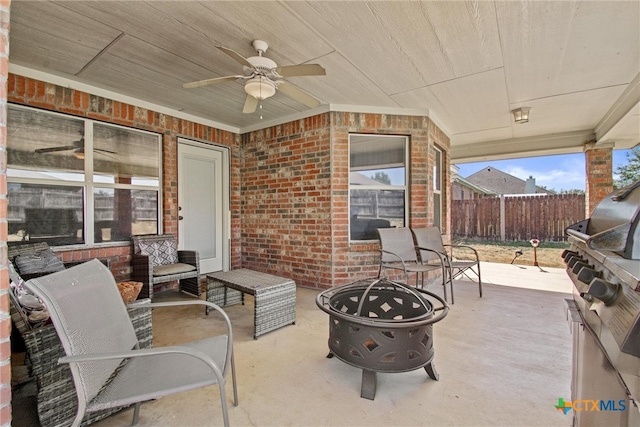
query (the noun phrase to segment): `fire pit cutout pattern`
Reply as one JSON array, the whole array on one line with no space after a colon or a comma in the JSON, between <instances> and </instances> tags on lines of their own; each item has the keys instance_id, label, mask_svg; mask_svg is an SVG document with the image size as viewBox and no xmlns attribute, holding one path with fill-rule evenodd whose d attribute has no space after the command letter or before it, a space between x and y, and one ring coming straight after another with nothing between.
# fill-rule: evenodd
<instances>
[{"instance_id":1,"label":"fire pit cutout pattern","mask_svg":"<svg viewBox=\"0 0 640 427\"><path fill-rule=\"evenodd\" d=\"M329 357L335 356L344 362L363 369L361 397L373 400L375 396L376 384L376 372L406 372L424 367L429 376L436 381L439 377L433 365L434 350L433 345L433 324L443 319L448 314L449 306L443 299L427 291L382 278L383 279L367 279L327 290L319 294L316 299L317 306L330 315L328 344L330 349ZM438 306L434 308L433 299L437 300Z\"/></svg>"}]
</instances>

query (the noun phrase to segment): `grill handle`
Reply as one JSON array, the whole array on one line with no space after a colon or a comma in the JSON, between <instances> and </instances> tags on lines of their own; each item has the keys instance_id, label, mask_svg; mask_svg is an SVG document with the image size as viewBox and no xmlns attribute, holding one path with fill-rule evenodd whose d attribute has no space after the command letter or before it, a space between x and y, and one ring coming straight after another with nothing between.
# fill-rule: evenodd
<instances>
[{"instance_id":1,"label":"grill handle","mask_svg":"<svg viewBox=\"0 0 640 427\"><path fill-rule=\"evenodd\" d=\"M597 250L614 251L612 252L624 251L626 247L627 241L631 228L631 223L625 223L592 235L586 234L571 228L566 228L566 233L584 243L591 249Z\"/></svg>"}]
</instances>

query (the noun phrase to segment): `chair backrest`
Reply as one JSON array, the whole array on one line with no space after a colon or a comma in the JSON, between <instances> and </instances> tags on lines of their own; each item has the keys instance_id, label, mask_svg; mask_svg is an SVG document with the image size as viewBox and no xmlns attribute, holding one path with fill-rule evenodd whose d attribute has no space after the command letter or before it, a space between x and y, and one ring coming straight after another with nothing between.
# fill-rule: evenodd
<instances>
[{"instance_id":1,"label":"chair backrest","mask_svg":"<svg viewBox=\"0 0 640 427\"><path fill-rule=\"evenodd\" d=\"M417 262L418 260L415 248L413 237L410 229L405 227L401 227L399 228L379 228L378 233L382 250L392 252L396 254L406 262ZM397 257L384 252L381 253L381 262L389 262L400 261Z\"/></svg>"},{"instance_id":2,"label":"chair backrest","mask_svg":"<svg viewBox=\"0 0 640 427\"><path fill-rule=\"evenodd\" d=\"M421 228L411 229L415 237L416 245L423 248L431 249L446 255L446 252L443 243L440 231L437 227L425 227ZM433 260L440 261L440 259L437 255L430 251L420 250L420 254L422 262L428 262Z\"/></svg>"},{"instance_id":3,"label":"chair backrest","mask_svg":"<svg viewBox=\"0 0 640 427\"><path fill-rule=\"evenodd\" d=\"M133 326L112 274L108 268L99 260L95 259L62 271L28 281L25 286L44 302L67 356L91 353L105 353L131 350L138 342ZM82 393L87 402L94 398L121 362L121 358L105 361L71 364L71 369L78 394Z\"/></svg>"},{"instance_id":4,"label":"chair backrest","mask_svg":"<svg viewBox=\"0 0 640 427\"><path fill-rule=\"evenodd\" d=\"M162 235L146 235L132 236L132 240L135 254L140 254L149 256L153 266L168 265L174 264L178 262L177 245L177 240L175 236L171 234L164 234Z\"/></svg>"}]
</instances>

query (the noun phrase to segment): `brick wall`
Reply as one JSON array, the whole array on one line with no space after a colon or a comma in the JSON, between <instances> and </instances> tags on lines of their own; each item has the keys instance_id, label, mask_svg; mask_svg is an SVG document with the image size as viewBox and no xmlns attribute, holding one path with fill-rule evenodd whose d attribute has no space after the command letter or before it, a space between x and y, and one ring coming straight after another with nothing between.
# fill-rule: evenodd
<instances>
[{"instance_id":1,"label":"brick wall","mask_svg":"<svg viewBox=\"0 0 640 427\"><path fill-rule=\"evenodd\" d=\"M240 157L239 153L240 137L236 134L132 105L123 103L84 92L16 75L9 74L7 91L10 102L107 122L162 134L163 183L162 208L163 229L165 233L178 234L178 183L177 158L178 136L214 143L231 147L230 161L231 209L233 213L231 243L232 248L231 261L232 266L240 266L239 235L239 181ZM131 245L127 243L122 246L110 247L98 247L60 252L63 261L77 261L95 258L111 258L112 271L117 280L126 280L130 278L131 270Z\"/></svg>"},{"instance_id":2,"label":"brick wall","mask_svg":"<svg viewBox=\"0 0 640 427\"><path fill-rule=\"evenodd\" d=\"M11 349L10 345L11 325L9 310L9 301L8 294L9 284L7 254L8 224L7 226L7 191L6 168L6 143L7 139L6 118L7 89L9 41L9 18L10 0L0 0L0 249L1 253L0 272L0 426L10 426L12 421L11 414Z\"/></svg>"},{"instance_id":3,"label":"brick wall","mask_svg":"<svg viewBox=\"0 0 640 427\"><path fill-rule=\"evenodd\" d=\"M242 267L249 268L293 278L298 285L314 287L331 279L331 155L329 114L327 113L248 133L243 136L242 163Z\"/></svg>"},{"instance_id":4,"label":"brick wall","mask_svg":"<svg viewBox=\"0 0 640 427\"><path fill-rule=\"evenodd\" d=\"M605 196L613 191L612 158L613 145L601 146L595 146L595 143L591 142L585 145L586 184L585 189L585 217L590 217L595 207Z\"/></svg>"},{"instance_id":5,"label":"brick wall","mask_svg":"<svg viewBox=\"0 0 640 427\"><path fill-rule=\"evenodd\" d=\"M249 133L243 137L242 200L242 266L293 278L301 286L325 288L350 282L358 278L376 276L378 272L379 256L377 243L353 244L349 243L349 160L348 137L349 133L367 133L405 135L410 136L409 195L410 210L409 215L410 226L417 227L431 225L433 220L431 171L433 164L433 148L436 144L443 152L443 184L448 182L449 140L428 118L378 114L332 112ZM445 224L448 220L447 185L443 185L443 196Z\"/></svg>"}]
</instances>

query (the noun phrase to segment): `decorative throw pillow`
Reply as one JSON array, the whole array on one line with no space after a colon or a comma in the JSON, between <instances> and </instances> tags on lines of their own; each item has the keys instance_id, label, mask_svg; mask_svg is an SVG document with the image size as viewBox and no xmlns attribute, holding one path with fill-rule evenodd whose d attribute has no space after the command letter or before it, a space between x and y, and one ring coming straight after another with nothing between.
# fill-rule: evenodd
<instances>
[{"instance_id":1,"label":"decorative throw pillow","mask_svg":"<svg viewBox=\"0 0 640 427\"><path fill-rule=\"evenodd\" d=\"M163 240L165 241L145 242L139 242L140 252L143 255L149 256L154 267L162 265L174 264L178 262L177 253L177 246L175 240Z\"/></svg>"},{"instance_id":2,"label":"decorative throw pillow","mask_svg":"<svg viewBox=\"0 0 640 427\"><path fill-rule=\"evenodd\" d=\"M20 255L15 258L15 263L21 275L40 273L50 273L63 270L65 269L64 265L60 259L49 249L46 249L35 255Z\"/></svg>"}]
</instances>

